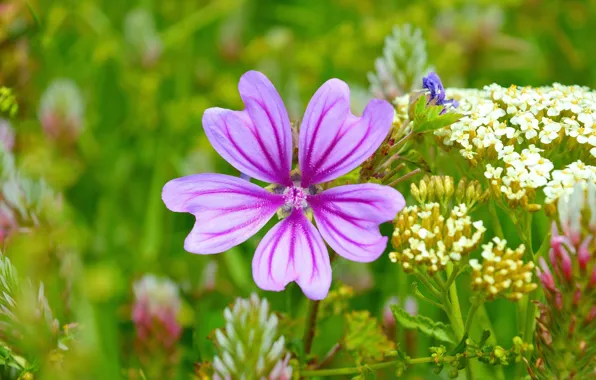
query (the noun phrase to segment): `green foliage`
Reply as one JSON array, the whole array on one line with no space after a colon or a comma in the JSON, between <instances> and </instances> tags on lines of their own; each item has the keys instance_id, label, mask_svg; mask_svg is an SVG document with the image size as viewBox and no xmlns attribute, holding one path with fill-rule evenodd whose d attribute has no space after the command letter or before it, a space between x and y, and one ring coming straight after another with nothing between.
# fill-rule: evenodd
<instances>
[{"instance_id":1,"label":"green foliage","mask_svg":"<svg viewBox=\"0 0 596 380\"><path fill-rule=\"evenodd\" d=\"M407 329L415 329L428 336L447 343L455 344L456 340L453 334L451 327L441 322L434 321L427 317L418 315L414 316L409 313L404 309L397 305L392 305L391 309L396 320L399 325Z\"/></svg>"},{"instance_id":2,"label":"green foliage","mask_svg":"<svg viewBox=\"0 0 596 380\"><path fill-rule=\"evenodd\" d=\"M445 127L454 123L460 119L462 115L456 112L443 112L445 108L443 106L426 104L428 101L426 96L422 95L417 98L412 104L411 107L413 108L411 118L413 121L413 125L412 130L416 133L421 133L430 132Z\"/></svg>"},{"instance_id":3,"label":"green foliage","mask_svg":"<svg viewBox=\"0 0 596 380\"><path fill-rule=\"evenodd\" d=\"M18 106L16 98L10 89L5 87L0 87L0 114L5 113L11 117L15 117L18 111Z\"/></svg>"},{"instance_id":4,"label":"green foliage","mask_svg":"<svg viewBox=\"0 0 596 380\"><path fill-rule=\"evenodd\" d=\"M346 329L344 339L346 349L352 353L356 357L358 362L364 359L381 359L384 353L394 348L394 343L390 341L382 330L376 319L372 317L368 311L353 311L346 315Z\"/></svg>"}]
</instances>

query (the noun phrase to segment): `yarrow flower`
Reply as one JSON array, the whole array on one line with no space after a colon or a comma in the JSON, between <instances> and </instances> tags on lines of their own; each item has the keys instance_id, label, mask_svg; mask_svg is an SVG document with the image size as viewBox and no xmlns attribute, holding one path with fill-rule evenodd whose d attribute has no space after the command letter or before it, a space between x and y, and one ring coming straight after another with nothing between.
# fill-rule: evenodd
<instances>
[{"instance_id":1,"label":"yarrow flower","mask_svg":"<svg viewBox=\"0 0 596 380\"><path fill-rule=\"evenodd\" d=\"M204 112L203 127L209 140L217 152L239 171L253 178L273 184L268 191L244 179L220 174L198 174L172 180L163 187L162 199L171 211L192 213L196 218L196 224L185 242L185 249L191 253L210 254L223 252L245 241L261 229L277 211L284 218L267 233L260 243L253 258L253 276L257 285L264 290L282 291L289 282L296 281L308 298L321 299L327 295L331 282L331 266L324 240L341 256L352 261L369 262L378 258L386 248L387 238L379 234L378 225L393 218L406 205L403 196L393 188L376 184L345 185L322 191L320 184L333 180L355 169L379 147L391 128L394 110L388 102L376 99L369 102L361 118L350 113L349 88L342 80L330 79L317 90L307 107L300 127L298 147L299 174L292 174L292 130L285 106L274 86L261 72L249 71L239 81L239 91L246 107L242 112L212 107ZM311 212L316 222L318 231L308 219Z\"/></svg>"}]
</instances>

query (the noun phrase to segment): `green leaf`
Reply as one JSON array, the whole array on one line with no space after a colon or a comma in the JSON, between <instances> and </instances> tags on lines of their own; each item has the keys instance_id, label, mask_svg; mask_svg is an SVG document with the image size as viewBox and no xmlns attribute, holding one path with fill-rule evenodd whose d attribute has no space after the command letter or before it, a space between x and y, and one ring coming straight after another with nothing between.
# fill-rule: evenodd
<instances>
[{"instance_id":1,"label":"green leaf","mask_svg":"<svg viewBox=\"0 0 596 380\"><path fill-rule=\"evenodd\" d=\"M468 333L466 333L462 338L458 344L453 350L448 353L448 355L452 356L457 354L462 353L466 350L466 345L467 347L466 341L468 338Z\"/></svg>"},{"instance_id":2,"label":"green leaf","mask_svg":"<svg viewBox=\"0 0 596 380\"><path fill-rule=\"evenodd\" d=\"M486 329L484 330L483 331L482 336L478 345L481 347L486 343L491 334L490 330Z\"/></svg>"},{"instance_id":3,"label":"green leaf","mask_svg":"<svg viewBox=\"0 0 596 380\"><path fill-rule=\"evenodd\" d=\"M345 347L356 359L381 359L384 355L384 353L395 348L394 343L388 339L377 320L371 316L368 311L354 311L346 316Z\"/></svg>"},{"instance_id":4,"label":"green leaf","mask_svg":"<svg viewBox=\"0 0 596 380\"><path fill-rule=\"evenodd\" d=\"M414 108L414 131L417 133L422 133L439 129L452 124L459 120L464 115L458 114L460 113L449 112L442 114L444 107L440 105L426 105L427 100L426 96L420 96L416 101Z\"/></svg>"},{"instance_id":5,"label":"green leaf","mask_svg":"<svg viewBox=\"0 0 596 380\"><path fill-rule=\"evenodd\" d=\"M456 342L451 326L440 322L433 322L430 318L423 316L414 316L410 314L405 310L397 305L392 305L391 309L398 324L407 329L416 329L426 335L447 343L455 344Z\"/></svg>"}]
</instances>

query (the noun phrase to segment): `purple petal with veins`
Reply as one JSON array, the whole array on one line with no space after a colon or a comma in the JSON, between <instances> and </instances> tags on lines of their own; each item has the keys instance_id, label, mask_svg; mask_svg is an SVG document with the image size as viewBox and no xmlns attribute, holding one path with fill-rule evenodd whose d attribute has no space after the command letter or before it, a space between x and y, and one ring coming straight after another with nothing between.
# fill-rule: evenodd
<instances>
[{"instance_id":1,"label":"purple petal with veins","mask_svg":"<svg viewBox=\"0 0 596 380\"><path fill-rule=\"evenodd\" d=\"M312 299L323 299L327 295L331 282L331 268L328 253L324 243L319 233L311 223L307 220L302 211L294 211L287 218L280 222L267 233L259 245L253 259L253 276L255 281L260 288L267 290L282 291L289 282L296 281L306 295Z\"/></svg>"},{"instance_id":2,"label":"purple petal with veins","mask_svg":"<svg viewBox=\"0 0 596 380\"><path fill-rule=\"evenodd\" d=\"M172 180L165 185L162 194L163 201L170 210L177 212L188 212L196 216L195 226L185 241L185 249L191 253L208 254L219 253L227 250L245 241L259 231L275 213L284 201L282 196L270 193L256 185L237 177L218 174L197 174Z\"/></svg>"},{"instance_id":3,"label":"purple petal with veins","mask_svg":"<svg viewBox=\"0 0 596 380\"><path fill-rule=\"evenodd\" d=\"M353 170L374 153L388 134L391 127L394 114L393 107L386 101L377 99L371 100L365 109L362 117L354 116L350 110L350 93L348 85L339 79L331 79L321 86L314 95L307 107L300 127L299 146L299 162L302 173L302 187L329 181L339 177Z\"/></svg>"},{"instance_id":4,"label":"purple petal with veins","mask_svg":"<svg viewBox=\"0 0 596 380\"><path fill-rule=\"evenodd\" d=\"M203 127L209 140L217 152L233 166L243 173L263 181L285 185L291 185L290 175L292 152L292 138L289 118L284 105L279 95L269 80L261 73L254 71L249 71L241 77L239 84L239 92L246 106L245 111L235 111L219 108L211 108L206 110L203 117Z\"/></svg>"},{"instance_id":5,"label":"purple petal with veins","mask_svg":"<svg viewBox=\"0 0 596 380\"><path fill-rule=\"evenodd\" d=\"M336 187L309 197L308 202L312 208L317 226L326 242L341 256L352 261L365 262L374 261L382 254L386 247L388 239L379 233L379 224L392 220L395 216L405 205L405 200L399 192L391 187L374 184L362 184Z\"/></svg>"}]
</instances>

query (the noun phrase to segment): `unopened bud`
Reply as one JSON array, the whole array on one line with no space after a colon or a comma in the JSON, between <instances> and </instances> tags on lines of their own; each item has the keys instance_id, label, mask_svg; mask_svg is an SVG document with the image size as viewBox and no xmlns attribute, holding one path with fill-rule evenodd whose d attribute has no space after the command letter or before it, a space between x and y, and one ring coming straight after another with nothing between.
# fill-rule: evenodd
<instances>
[{"instance_id":1,"label":"unopened bud","mask_svg":"<svg viewBox=\"0 0 596 380\"><path fill-rule=\"evenodd\" d=\"M423 200L421 200L420 195L420 191L418 187L417 187L415 183L412 183L410 187L410 192L416 201L421 204L423 203Z\"/></svg>"}]
</instances>

